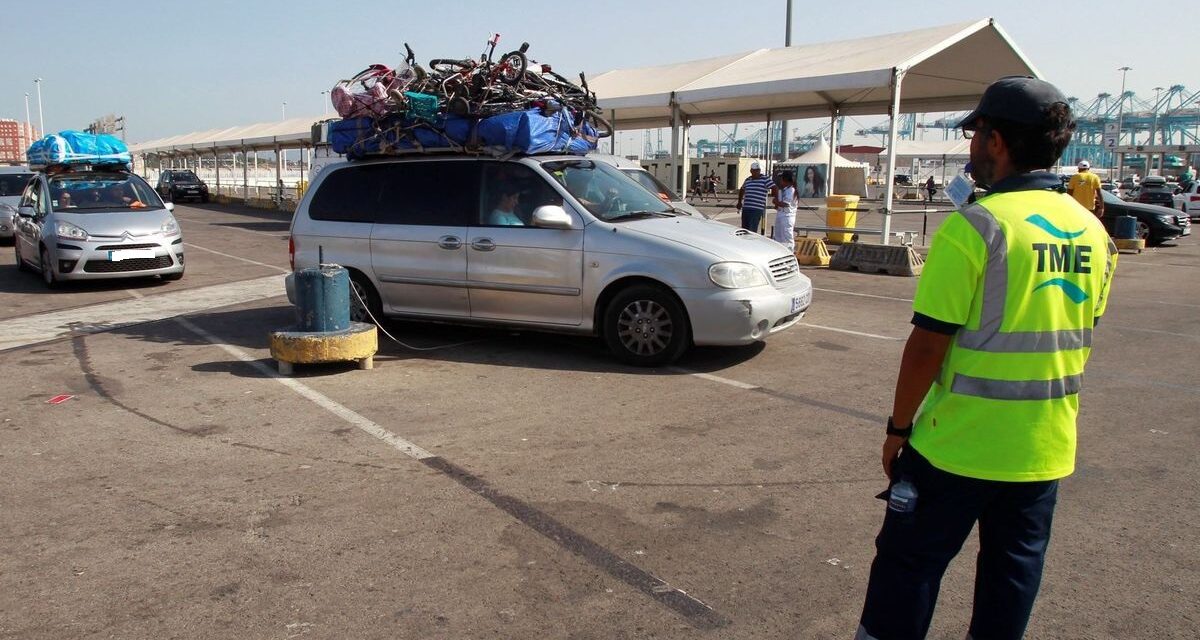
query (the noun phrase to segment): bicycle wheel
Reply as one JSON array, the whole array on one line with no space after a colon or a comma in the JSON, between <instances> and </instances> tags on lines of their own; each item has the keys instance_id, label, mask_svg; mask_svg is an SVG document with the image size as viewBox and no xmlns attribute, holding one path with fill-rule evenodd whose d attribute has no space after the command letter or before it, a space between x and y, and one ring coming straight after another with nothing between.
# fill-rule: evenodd
<instances>
[{"instance_id":1,"label":"bicycle wheel","mask_svg":"<svg viewBox=\"0 0 1200 640\"><path fill-rule=\"evenodd\" d=\"M528 67L528 60L525 54L520 51L513 51L504 55L500 62L500 78L502 82L511 86L515 86L521 83Z\"/></svg>"},{"instance_id":2,"label":"bicycle wheel","mask_svg":"<svg viewBox=\"0 0 1200 640\"><path fill-rule=\"evenodd\" d=\"M477 64L472 60L438 59L434 59L430 61L430 68L439 73L455 73L475 66Z\"/></svg>"}]
</instances>

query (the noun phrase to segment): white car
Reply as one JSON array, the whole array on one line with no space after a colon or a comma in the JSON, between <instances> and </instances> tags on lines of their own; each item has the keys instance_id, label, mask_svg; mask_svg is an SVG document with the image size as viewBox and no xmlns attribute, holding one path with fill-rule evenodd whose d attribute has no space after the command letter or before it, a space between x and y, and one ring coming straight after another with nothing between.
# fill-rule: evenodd
<instances>
[{"instance_id":1,"label":"white car","mask_svg":"<svg viewBox=\"0 0 1200 640\"><path fill-rule=\"evenodd\" d=\"M1193 180L1189 183L1185 183L1178 192L1174 194L1174 207L1179 209L1193 219L1200 219L1200 180Z\"/></svg>"}]
</instances>

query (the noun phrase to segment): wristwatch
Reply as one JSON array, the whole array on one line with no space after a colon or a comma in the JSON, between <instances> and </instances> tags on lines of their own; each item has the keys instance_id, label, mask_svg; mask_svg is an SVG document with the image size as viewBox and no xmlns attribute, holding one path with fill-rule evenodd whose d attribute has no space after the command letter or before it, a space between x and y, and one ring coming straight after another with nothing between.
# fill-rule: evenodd
<instances>
[{"instance_id":1,"label":"wristwatch","mask_svg":"<svg viewBox=\"0 0 1200 640\"><path fill-rule=\"evenodd\" d=\"M897 428L894 423L893 418L889 415L887 422L886 434L890 436L899 436L904 438L908 438L912 436L913 425L910 423L908 427L903 429Z\"/></svg>"}]
</instances>

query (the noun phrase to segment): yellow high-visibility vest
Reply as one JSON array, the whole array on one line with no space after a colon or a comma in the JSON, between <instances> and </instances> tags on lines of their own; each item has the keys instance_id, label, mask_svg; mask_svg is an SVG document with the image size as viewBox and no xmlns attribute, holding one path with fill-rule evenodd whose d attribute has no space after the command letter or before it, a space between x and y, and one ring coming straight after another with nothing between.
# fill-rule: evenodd
<instances>
[{"instance_id":1,"label":"yellow high-visibility vest","mask_svg":"<svg viewBox=\"0 0 1200 640\"><path fill-rule=\"evenodd\" d=\"M1040 481L1065 477L1074 470L1079 385L1091 349L1093 325L1104 312L1118 253L1100 221L1070 196L1056 190L1036 189L992 193L950 215L937 232L913 304L915 313L958 328L939 375L919 410L910 444L939 469L968 477L1006 481Z\"/></svg>"}]
</instances>

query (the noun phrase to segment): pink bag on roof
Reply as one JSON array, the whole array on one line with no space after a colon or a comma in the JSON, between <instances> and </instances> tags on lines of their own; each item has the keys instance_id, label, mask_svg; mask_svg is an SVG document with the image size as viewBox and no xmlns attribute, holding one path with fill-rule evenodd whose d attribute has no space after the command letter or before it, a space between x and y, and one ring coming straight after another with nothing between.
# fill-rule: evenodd
<instances>
[{"instance_id":1,"label":"pink bag on roof","mask_svg":"<svg viewBox=\"0 0 1200 640\"><path fill-rule=\"evenodd\" d=\"M387 114L390 109L388 101L388 94L390 90L399 88L402 83L393 70L383 64L373 64L349 80L339 81L331 91L331 101L338 114L344 118L369 117L381 117ZM362 91L354 91L361 86Z\"/></svg>"}]
</instances>

